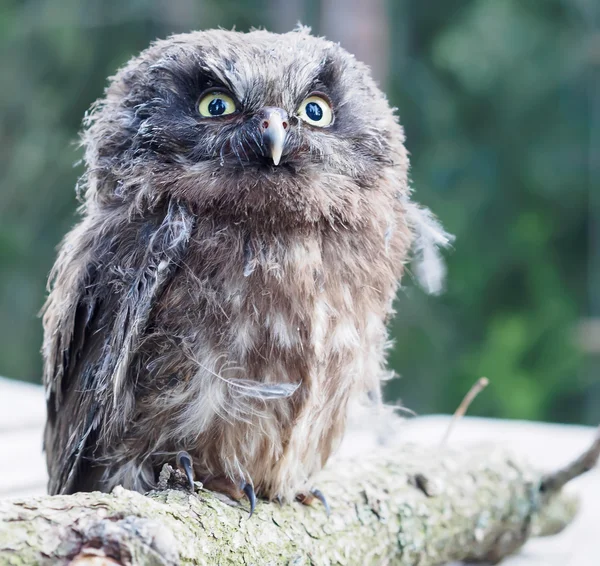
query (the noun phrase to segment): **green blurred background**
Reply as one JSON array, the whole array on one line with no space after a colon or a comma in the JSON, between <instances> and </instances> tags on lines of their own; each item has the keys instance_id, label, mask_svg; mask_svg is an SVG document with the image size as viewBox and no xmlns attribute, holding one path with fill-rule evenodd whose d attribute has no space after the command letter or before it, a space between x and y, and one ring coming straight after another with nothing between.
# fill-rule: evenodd
<instances>
[{"instance_id":1,"label":"green blurred background","mask_svg":"<svg viewBox=\"0 0 600 566\"><path fill-rule=\"evenodd\" d=\"M82 170L75 141L83 113L102 92L108 76L155 38L189 30L220 26L245 30L255 25L288 32L299 20L346 47L370 65L395 106L407 131L416 199L431 207L457 239L448 257L447 293L439 297L427 297L408 277L398 297L391 365L402 377L385 386L388 401L401 400L416 413L451 412L474 381L485 374L492 385L478 398L470 412L487 416L592 423L600 421L600 5L598 0L287 0L129 0L1 0L0 5L1 84L0 103L0 375L38 382L41 371L41 322L36 316L44 300L46 276L53 262L57 243L75 221L75 183Z\"/></svg>"}]
</instances>

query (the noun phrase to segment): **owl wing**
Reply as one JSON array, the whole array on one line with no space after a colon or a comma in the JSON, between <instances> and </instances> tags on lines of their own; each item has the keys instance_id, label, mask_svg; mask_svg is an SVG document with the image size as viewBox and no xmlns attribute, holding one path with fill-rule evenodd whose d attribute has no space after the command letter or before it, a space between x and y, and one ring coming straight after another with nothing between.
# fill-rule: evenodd
<instances>
[{"instance_id":1,"label":"owl wing","mask_svg":"<svg viewBox=\"0 0 600 566\"><path fill-rule=\"evenodd\" d=\"M44 439L49 475L48 489L50 494L67 493L94 488L94 471L85 455L94 451L103 436L123 429L133 404L132 389L127 382L127 374L147 325L153 306L183 260L194 224L194 217L183 204L171 201L162 218L138 222L128 222L119 228L80 225L65 243L57 264L54 287L45 307L44 377L48 415Z\"/></svg>"}]
</instances>

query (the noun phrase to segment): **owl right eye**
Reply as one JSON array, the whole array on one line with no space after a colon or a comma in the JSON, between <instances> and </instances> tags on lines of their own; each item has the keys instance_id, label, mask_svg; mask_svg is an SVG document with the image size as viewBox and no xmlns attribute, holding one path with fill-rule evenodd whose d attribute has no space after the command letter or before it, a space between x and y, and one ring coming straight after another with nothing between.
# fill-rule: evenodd
<instances>
[{"instance_id":1,"label":"owl right eye","mask_svg":"<svg viewBox=\"0 0 600 566\"><path fill-rule=\"evenodd\" d=\"M201 116L209 118L224 116L234 113L237 108L234 100L224 92L215 91L202 96L198 105L198 110Z\"/></svg>"}]
</instances>

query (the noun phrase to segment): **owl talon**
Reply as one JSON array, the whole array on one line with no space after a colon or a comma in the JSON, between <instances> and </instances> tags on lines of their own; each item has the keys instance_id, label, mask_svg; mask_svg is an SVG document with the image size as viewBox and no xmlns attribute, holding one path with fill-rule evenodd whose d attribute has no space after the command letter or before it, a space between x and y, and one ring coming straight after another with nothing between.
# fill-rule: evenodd
<instances>
[{"instance_id":1,"label":"owl talon","mask_svg":"<svg viewBox=\"0 0 600 566\"><path fill-rule=\"evenodd\" d=\"M311 489L311 494L321 502L325 509L327 517L329 517L331 512L330 507L323 493L318 489L313 489L312 491Z\"/></svg>"},{"instance_id":2,"label":"owl talon","mask_svg":"<svg viewBox=\"0 0 600 566\"><path fill-rule=\"evenodd\" d=\"M296 496L296 500L305 505L310 507L316 498L322 503L325 509L328 518L330 514L330 508L328 503L325 497L322 492L318 489L313 489L306 493L307 492L300 493Z\"/></svg>"},{"instance_id":3,"label":"owl talon","mask_svg":"<svg viewBox=\"0 0 600 566\"><path fill-rule=\"evenodd\" d=\"M254 489L252 484L247 483L243 486L242 490L248 498L250 505L250 512L249 517L251 517L255 509L256 503L256 497Z\"/></svg>"},{"instance_id":4,"label":"owl talon","mask_svg":"<svg viewBox=\"0 0 600 566\"><path fill-rule=\"evenodd\" d=\"M179 469L185 474L188 480L190 490L194 493L195 491L193 466L191 457L188 453L184 451L180 451L176 457L176 464Z\"/></svg>"}]
</instances>

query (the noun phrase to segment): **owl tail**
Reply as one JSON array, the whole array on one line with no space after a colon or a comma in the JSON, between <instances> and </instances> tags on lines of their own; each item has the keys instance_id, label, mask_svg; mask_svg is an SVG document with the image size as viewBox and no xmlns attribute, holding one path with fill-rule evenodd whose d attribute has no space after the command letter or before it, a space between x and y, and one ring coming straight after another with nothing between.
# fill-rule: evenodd
<instances>
[{"instance_id":1,"label":"owl tail","mask_svg":"<svg viewBox=\"0 0 600 566\"><path fill-rule=\"evenodd\" d=\"M407 199L404 203L408 222L414 236L412 247L415 276L425 291L431 294L438 294L443 290L446 272L446 267L439 249L449 247L454 240L454 236L446 232L430 210Z\"/></svg>"}]
</instances>

